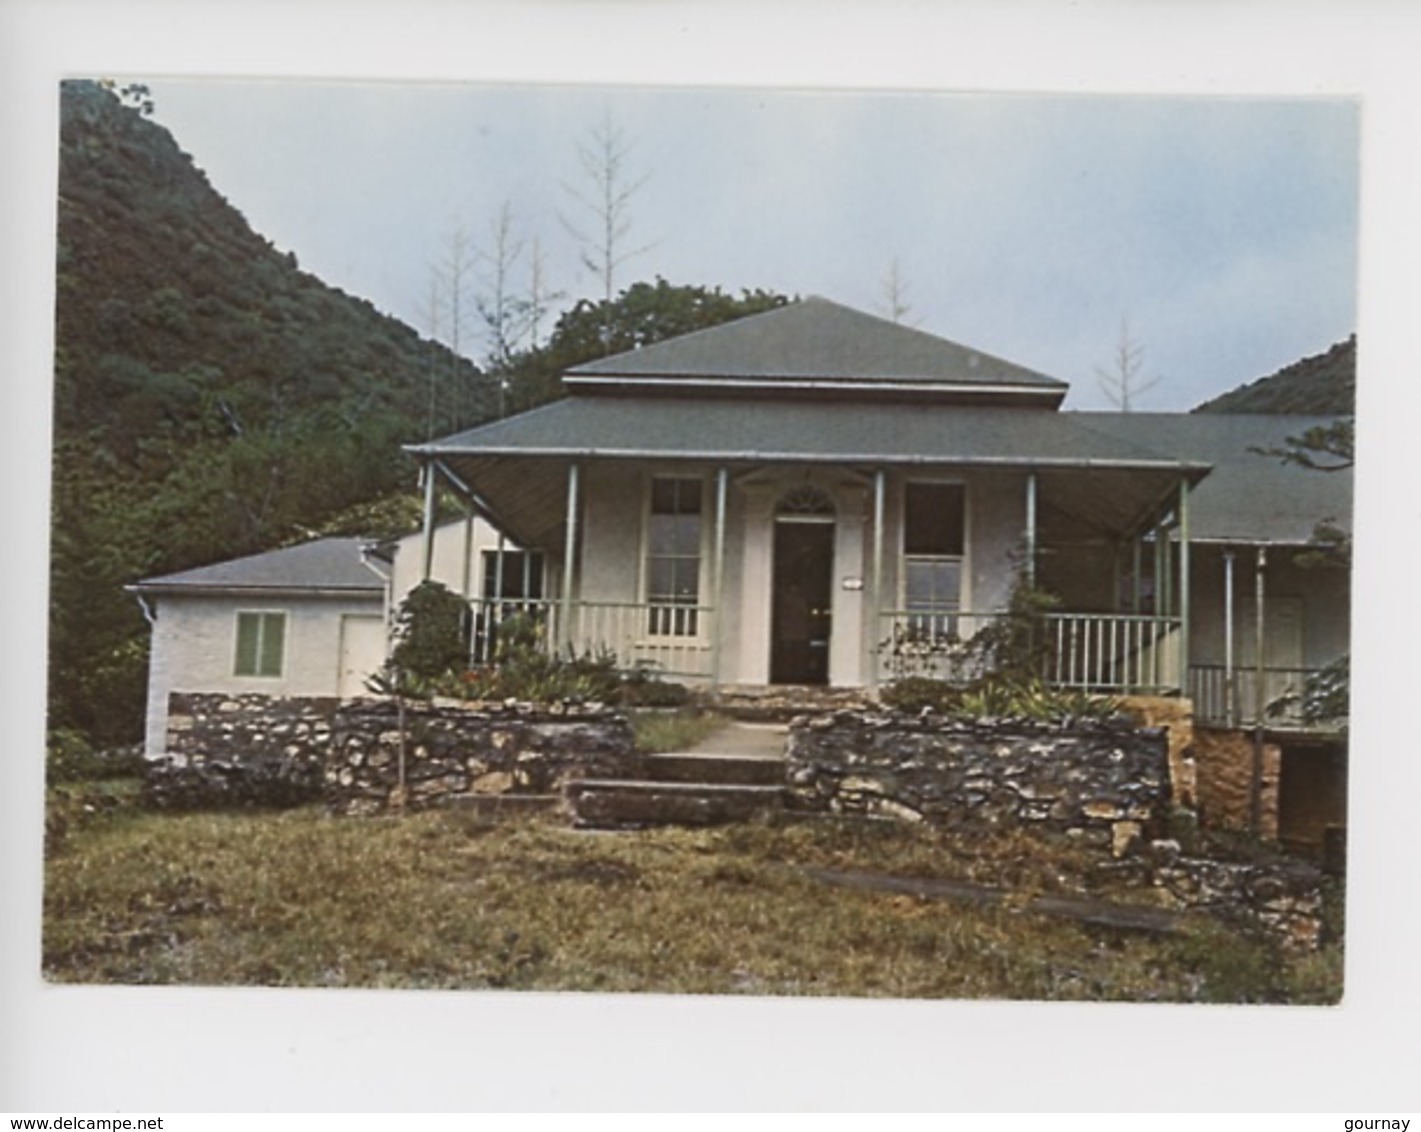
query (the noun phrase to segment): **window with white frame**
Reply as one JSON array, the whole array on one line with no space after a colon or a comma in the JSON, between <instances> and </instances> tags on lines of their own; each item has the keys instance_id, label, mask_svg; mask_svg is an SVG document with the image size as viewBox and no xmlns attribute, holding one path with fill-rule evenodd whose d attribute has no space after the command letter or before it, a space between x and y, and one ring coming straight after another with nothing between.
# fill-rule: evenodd
<instances>
[{"instance_id":1,"label":"window with white frame","mask_svg":"<svg viewBox=\"0 0 1421 1132\"><path fill-rule=\"evenodd\" d=\"M697 608L700 596L702 486L701 479L684 477L654 477L651 482L646 551L646 599L649 604L648 628L649 634L664 636L696 636L699 628Z\"/></svg>"},{"instance_id":2,"label":"window with white frame","mask_svg":"<svg viewBox=\"0 0 1421 1132\"><path fill-rule=\"evenodd\" d=\"M953 616L960 610L965 530L965 492L962 484L944 483L910 483L905 486L903 546L903 604L912 624L935 635L951 630Z\"/></svg>"},{"instance_id":3,"label":"window with white frame","mask_svg":"<svg viewBox=\"0 0 1421 1132\"><path fill-rule=\"evenodd\" d=\"M543 593L544 559L541 551L534 550L528 551L505 549L501 550L483 550L482 555L483 578L482 597L491 600L542 599Z\"/></svg>"},{"instance_id":4,"label":"window with white frame","mask_svg":"<svg viewBox=\"0 0 1421 1132\"><path fill-rule=\"evenodd\" d=\"M283 673L286 614L279 612L239 612L237 616L234 672L236 676L280 677Z\"/></svg>"}]
</instances>

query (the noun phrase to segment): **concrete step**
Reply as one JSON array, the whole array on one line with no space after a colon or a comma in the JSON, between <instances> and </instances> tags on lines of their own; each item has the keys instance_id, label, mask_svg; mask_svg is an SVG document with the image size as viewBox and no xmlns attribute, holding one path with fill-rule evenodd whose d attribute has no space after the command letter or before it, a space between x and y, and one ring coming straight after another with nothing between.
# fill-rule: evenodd
<instances>
[{"instance_id":1,"label":"concrete step","mask_svg":"<svg viewBox=\"0 0 1421 1132\"><path fill-rule=\"evenodd\" d=\"M640 777L656 782L697 783L715 785L779 786L784 784L785 763L782 759L740 754L722 754L694 751L648 755L641 760Z\"/></svg>"},{"instance_id":2,"label":"concrete step","mask_svg":"<svg viewBox=\"0 0 1421 1132\"><path fill-rule=\"evenodd\" d=\"M640 780L583 779L567 783L564 791L574 824L581 827L620 828L639 828L658 825L707 825L746 820L782 809L784 792L779 785L734 785L697 782L664 782Z\"/></svg>"}]
</instances>

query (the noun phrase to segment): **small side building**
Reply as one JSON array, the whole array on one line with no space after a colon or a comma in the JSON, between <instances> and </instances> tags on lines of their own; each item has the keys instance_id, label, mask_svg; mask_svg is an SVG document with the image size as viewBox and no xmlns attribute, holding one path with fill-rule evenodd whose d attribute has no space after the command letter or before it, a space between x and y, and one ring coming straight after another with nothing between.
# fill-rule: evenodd
<instances>
[{"instance_id":1,"label":"small side building","mask_svg":"<svg viewBox=\"0 0 1421 1132\"><path fill-rule=\"evenodd\" d=\"M366 677L384 663L388 567L370 556L366 539L324 538L312 542L141 581L127 588L140 600L152 626L145 746L148 757L162 756L166 747L169 695L173 693L259 693L277 696L350 696L362 694Z\"/></svg>"}]
</instances>

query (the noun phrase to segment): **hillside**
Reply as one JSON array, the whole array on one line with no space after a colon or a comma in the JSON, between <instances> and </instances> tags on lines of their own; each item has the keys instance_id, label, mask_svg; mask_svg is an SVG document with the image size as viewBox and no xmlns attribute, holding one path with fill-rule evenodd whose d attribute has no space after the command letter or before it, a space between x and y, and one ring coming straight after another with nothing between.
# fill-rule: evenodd
<instances>
[{"instance_id":1,"label":"hillside","mask_svg":"<svg viewBox=\"0 0 1421 1132\"><path fill-rule=\"evenodd\" d=\"M493 402L492 382L469 362L420 337L405 324L299 270L295 256L275 249L215 190L170 135L121 95L90 81L62 84L58 202L50 685L51 725L77 728L104 740L132 734L141 710L147 628L123 585L140 577L264 549L309 528L325 527L347 508L414 485L414 468L399 446L483 420Z\"/></svg>"},{"instance_id":2,"label":"hillside","mask_svg":"<svg viewBox=\"0 0 1421 1132\"><path fill-rule=\"evenodd\" d=\"M1269 376L1258 379L1212 399L1196 407L1193 412L1259 413L1291 413L1346 416L1355 413L1356 339L1355 334L1321 354L1302 359Z\"/></svg>"}]
</instances>

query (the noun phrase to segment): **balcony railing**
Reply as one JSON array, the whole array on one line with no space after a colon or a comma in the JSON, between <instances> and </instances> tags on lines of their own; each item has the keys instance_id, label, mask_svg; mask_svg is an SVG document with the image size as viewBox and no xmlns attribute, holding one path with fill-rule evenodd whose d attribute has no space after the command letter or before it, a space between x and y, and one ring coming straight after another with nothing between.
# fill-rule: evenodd
<instances>
[{"instance_id":1,"label":"balcony railing","mask_svg":"<svg viewBox=\"0 0 1421 1132\"><path fill-rule=\"evenodd\" d=\"M493 664L498 658L499 644L512 617L531 620L542 648L561 655L611 654L624 670L643 668L664 676L689 679L711 678L714 674L714 612L710 607L667 603L595 602L576 601L568 605L553 599L479 599L472 602L471 662L476 665Z\"/></svg>"},{"instance_id":2,"label":"balcony railing","mask_svg":"<svg viewBox=\"0 0 1421 1132\"><path fill-rule=\"evenodd\" d=\"M1194 716L1197 721L1228 726L1251 726L1257 722L1272 727L1297 727L1303 725L1302 698L1310 678L1317 676L1321 669L1268 667L1263 669L1261 686L1258 669L1250 666L1237 666L1231 672L1222 665L1191 665L1189 672L1189 694L1194 702ZM1260 689L1263 712L1259 717Z\"/></svg>"},{"instance_id":3,"label":"balcony railing","mask_svg":"<svg viewBox=\"0 0 1421 1132\"><path fill-rule=\"evenodd\" d=\"M1181 635L1179 618L1141 615L1050 613L1029 624L1010 626L1005 613L891 611L881 616L880 679L917 675L959 682L971 681L993 667L994 659L980 634L991 625L1028 635L1024 644L1041 679L1052 686L1110 693L1169 693L1181 690Z\"/></svg>"}]
</instances>

